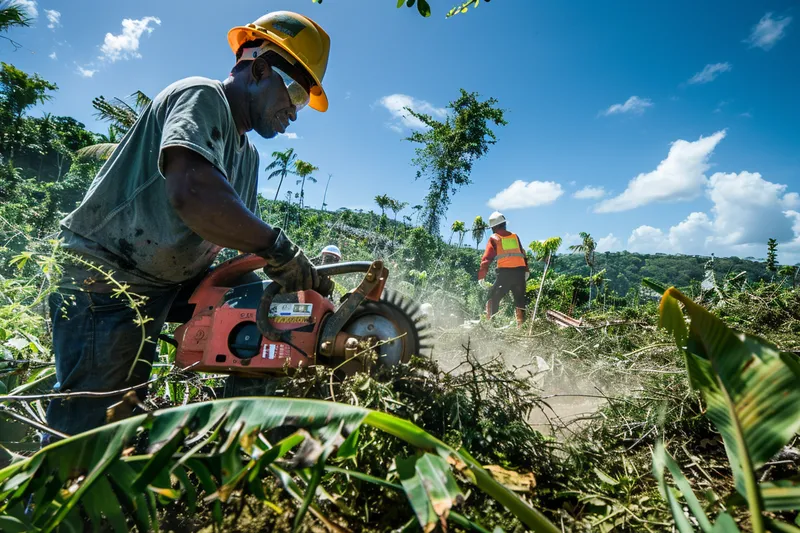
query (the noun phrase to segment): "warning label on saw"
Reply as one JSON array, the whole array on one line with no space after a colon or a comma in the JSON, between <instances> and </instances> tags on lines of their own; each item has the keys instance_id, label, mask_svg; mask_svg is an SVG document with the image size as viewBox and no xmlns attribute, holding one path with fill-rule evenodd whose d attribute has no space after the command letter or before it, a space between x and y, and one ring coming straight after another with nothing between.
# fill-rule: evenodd
<instances>
[{"instance_id":1,"label":"warning label on saw","mask_svg":"<svg viewBox=\"0 0 800 533\"><path fill-rule=\"evenodd\" d=\"M285 344L264 344L262 350L262 359L268 359L273 360L277 358L285 358L289 357L290 353L290 347Z\"/></svg>"},{"instance_id":2,"label":"warning label on saw","mask_svg":"<svg viewBox=\"0 0 800 533\"><path fill-rule=\"evenodd\" d=\"M311 319L313 304L301 303L273 303L270 308L269 318L276 323L284 323L307 322Z\"/></svg>"}]
</instances>

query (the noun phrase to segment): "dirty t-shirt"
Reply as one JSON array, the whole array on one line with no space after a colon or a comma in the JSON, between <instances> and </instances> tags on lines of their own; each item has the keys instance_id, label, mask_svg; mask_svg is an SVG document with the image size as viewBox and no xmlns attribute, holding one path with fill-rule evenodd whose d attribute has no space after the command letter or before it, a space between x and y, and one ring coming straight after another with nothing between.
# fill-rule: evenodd
<instances>
[{"instance_id":1,"label":"dirty t-shirt","mask_svg":"<svg viewBox=\"0 0 800 533\"><path fill-rule=\"evenodd\" d=\"M221 82L199 77L191 77L173 83L154 98L99 172L79 207L61 222L65 249L114 272L114 280L130 283L134 288L163 287L174 285L202 274L211 264L221 248L203 239L187 227L172 207L166 194L163 161L163 149L175 146L191 149L206 158L225 176L247 207L255 213L258 161L258 152L246 137L238 134ZM97 291L110 290L103 276L83 266L66 266L62 286Z\"/></svg>"}]
</instances>

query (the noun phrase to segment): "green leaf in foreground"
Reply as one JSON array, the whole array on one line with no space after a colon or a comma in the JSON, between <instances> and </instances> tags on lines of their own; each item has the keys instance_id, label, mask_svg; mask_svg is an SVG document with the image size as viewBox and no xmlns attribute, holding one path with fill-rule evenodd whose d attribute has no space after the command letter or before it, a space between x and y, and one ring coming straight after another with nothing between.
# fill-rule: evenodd
<instances>
[{"instance_id":1,"label":"green leaf in foreground","mask_svg":"<svg viewBox=\"0 0 800 533\"><path fill-rule=\"evenodd\" d=\"M295 500L334 530L338 527L321 513L312 500L326 460L343 441L345 457L353 452L360 425L365 424L386 432L417 448L421 455L397 463L407 482L417 483L425 494L414 492L415 513L423 498L436 517L445 518L452 505L463 497L448 464L448 458L464 467L459 469L481 490L498 501L532 531L554 533L560 531L540 513L496 481L466 452L458 452L412 423L391 415L354 406L316 400L257 397L227 399L182 406L133 417L51 444L31 457L0 469L0 497L4 500L0 515L25 523L24 509L32 495L37 507L30 530L52 530L75 520L79 502L96 523L103 516L118 530L121 517L112 511L112 505L124 508L140 530L158 529L156 507L158 499L182 497L192 508L201 496L212 505L212 515L219 524L223 519L220 498L238 486L251 487L260 482L259 473L268 471L277 476ZM303 433L296 433L272 447L263 437L263 432L280 427L299 428L321 445L323 451L309 485L303 493L287 471L272 463L303 440ZM149 438L148 452L131 455L133 439ZM189 489L186 484L189 474L199 481L204 495ZM180 492L170 487L170 472L184 489ZM105 501L97 496L104 493L120 501ZM131 491L133 484L145 488L144 492ZM212 452L198 453L200 443ZM89 498L83 498L89 490L93 491Z\"/></svg>"},{"instance_id":2,"label":"green leaf in foreground","mask_svg":"<svg viewBox=\"0 0 800 533\"><path fill-rule=\"evenodd\" d=\"M396 460L397 471L402 485L421 526L425 532L431 531L439 524L444 524L453 505L463 500L463 496L451 472L450 467L445 459L436 455L426 453L422 455Z\"/></svg>"},{"instance_id":3,"label":"green leaf in foreground","mask_svg":"<svg viewBox=\"0 0 800 533\"><path fill-rule=\"evenodd\" d=\"M674 288L670 288L665 292L661 302L661 325L674 335L678 348L684 351L690 381L693 387L701 392L707 404L707 415L722 435L737 490L746 500L749 507L753 531L765 531L762 496L756 481L755 471L777 453L794 435L800 427L800 365L794 354L780 352L775 346L760 338L733 331L719 319ZM680 310L679 301L689 319L688 332Z\"/></svg>"}]
</instances>

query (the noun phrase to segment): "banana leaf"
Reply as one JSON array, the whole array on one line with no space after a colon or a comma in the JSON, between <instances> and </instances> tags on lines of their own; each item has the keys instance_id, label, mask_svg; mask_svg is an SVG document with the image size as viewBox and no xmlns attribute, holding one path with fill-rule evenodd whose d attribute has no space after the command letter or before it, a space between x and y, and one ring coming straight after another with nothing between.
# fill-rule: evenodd
<instances>
[{"instance_id":1,"label":"banana leaf","mask_svg":"<svg viewBox=\"0 0 800 533\"><path fill-rule=\"evenodd\" d=\"M737 491L745 498L749 507L754 531L764 531L764 501L756 480L755 471L773 457L794 435L800 427L800 365L796 355L779 351L775 346L760 338L735 331L729 328L719 319L674 288L670 288L664 293L660 308L660 321L662 326L672 333L679 349L683 350L691 385L701 393L707 405L707 415L722 435ZM679 302L689 319L688 329Z\"/></svg>"},{"instance_id":2,"label":"banana leaf","mask_svg":"<svg viewBox=\"0 0 800 533\"><path fill-rule=\"evenodd\" d=\"M424 530L441 522L449 505L443 498L452 497L459 491L445 460L451 457L466 467L462 470L479 488L502 504L532 531L554 533L559 530L540 513L496 481L466 452L456 451L413 424L394 416L354 406L315 400L261 397L218 400L157 411L122 420L51 444L31 457L0 470L0 516L9 516L9 524L23 523L29 532L70 530L82 511L97 527L105 520L115 529L121 527L119 509L123 509L140 532L158 528L156 506L176 498L186 499L191 507L203 500L212 504L215 521L222 522L221 502L234 488L254 486L262 469L276 475L305 510L326 521L312 501L326 458L345 442L346 454L351 454L356 438L349 439L362 423L380 429L420 449L424 459L413 467L425 483L435 479L442 484L424 494L433 508L441 511L418 522ZM292 462L303 465L316 465L304 494L293 482L290 473L272 463L297 444ZM268 445L263 432L280 427L299 430L274 446ZM187 474L193 474L205 495L186 488ZM23 511L31 500L33 511L30 525Z\"/></svg>"}]
</instances>

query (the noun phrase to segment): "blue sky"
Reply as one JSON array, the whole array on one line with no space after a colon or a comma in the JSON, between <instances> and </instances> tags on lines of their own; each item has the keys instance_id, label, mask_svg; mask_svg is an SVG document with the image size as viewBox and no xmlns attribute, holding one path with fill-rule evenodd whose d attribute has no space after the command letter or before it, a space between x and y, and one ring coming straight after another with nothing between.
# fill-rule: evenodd
<instances>
[{"instance_id":1,"label":"blue sky","mask_svg":"<svg viewBox=\"0 0 800 533\"><path fill-rule=\"evenodd\" d=\"M152 96L176 79L196 74L223 80L234 61L225 39L229 27L253 21L267 9L290 9L314 18L332 37L331 57L324 83L331 105L327 114L305 109L286 136L264 141L251 133L266 167L271 151L294 147L300 157L319 166L319 183L306 190L306 203L319 206L328 174L332 174L328 206L374 209L374 195L386 193L412 205L421 203L427 183L414 181L413 145L402 140L416 124L401 115L403 104L437 114L463 89L498 98L510 124L498 130L498 142L473 169L473 184L455 194L446 225L501 209L525 242L560 235L570 244L579 231L589 231L605 250L653 251L764 257L767 237L779 238L779 258L783 263L800 261L800 11L793 1L711 3L703 2L538 2L498 0L461 16L444 19L452 0L430 0L434 16L424 20L414 9L396 9L394 0L290 0L280 3L141 0L137 2L23 0L38 13L33 28L15 30L10 36L26 47L17 51L0 42L1 58L59 84L55 98L36 111L74 116L99 133L108 127L95 119L90 103L93 96L125 96L139 89ZM276 185L262 178L260 188L267 193Z\"/></svg>"}]
</instances>

